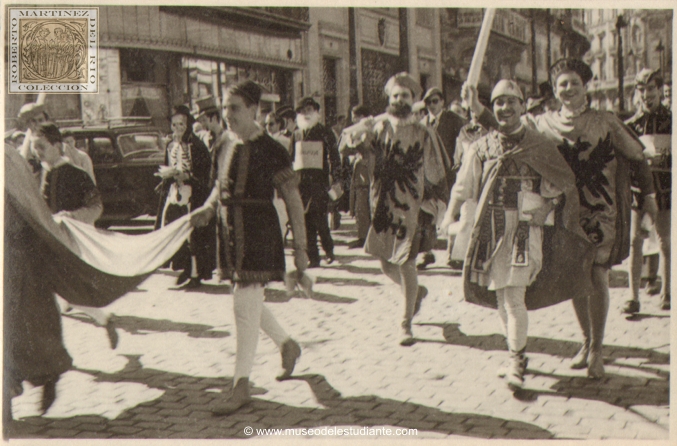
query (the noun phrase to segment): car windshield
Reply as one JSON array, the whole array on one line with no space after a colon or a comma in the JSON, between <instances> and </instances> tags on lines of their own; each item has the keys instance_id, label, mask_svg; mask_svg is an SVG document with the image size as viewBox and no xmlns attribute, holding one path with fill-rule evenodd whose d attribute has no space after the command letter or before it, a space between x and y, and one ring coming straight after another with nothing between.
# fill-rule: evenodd
<instances>
[{"instance_id":1,"label":"car windshield","mask_svg":"<svg viewBox=\"0 0 677 446\"><path fill-rule=\"evenodd\" d=\"M161 144L159 134L153 133L131 133L118 136L118 144L125 158L146 158L161 155L164 153Z\"/></svg>"}]
</instances>

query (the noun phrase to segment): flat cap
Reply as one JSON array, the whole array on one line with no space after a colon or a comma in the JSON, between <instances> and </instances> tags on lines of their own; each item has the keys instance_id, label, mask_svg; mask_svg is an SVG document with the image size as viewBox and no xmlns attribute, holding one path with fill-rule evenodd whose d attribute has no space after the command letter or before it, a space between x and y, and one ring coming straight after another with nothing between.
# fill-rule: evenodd
<instances>
[{"instance_id":1,"label":"flat cap","mask_svg":"<svg viewBox=\"0 0 677 446\"><path fill-rule=\"evenodd\" d=\"M511 96L516 97L522 101L524 101L524 97L520 87L515 81L510 80L506 79L502 79L497 83L492 91L491 97L490 101L493 102L497 98L501 96Z\"/></svg>"},{"instance_id":2,"label":"flat cap","mask_svg":"<svg viewBox=\"0 0 677 446\"><path fill-rule=\"evenodd\" d=\"M397 85L409 89L412 93L414 99L419 97L422 93L422 89L418 82L415 81L413 77L406 72L400 72L389 79L386 84L384 90L389 97L393 89Z\"/></svg>"},{"instance_id":3,"label":"flat cap","mask_svg":"<svg viewBox=\"0 0 677 446\"><path fill-rule=\"evenodd\" d=\"M429 89L428 89L423 98L423 101L426 102L431 98L436 95L439 95L443 100L444 96L443 93L441 89L437 87L433 87Z\"/></svg>"}]
</instances>

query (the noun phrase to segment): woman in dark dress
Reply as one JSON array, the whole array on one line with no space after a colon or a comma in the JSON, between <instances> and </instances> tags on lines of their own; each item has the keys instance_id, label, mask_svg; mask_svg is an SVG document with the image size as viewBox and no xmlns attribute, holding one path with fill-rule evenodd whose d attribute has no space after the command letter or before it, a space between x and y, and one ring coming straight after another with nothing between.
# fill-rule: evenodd
<instances>
[{"instance_id":1,"label":"woman in dark dress","mask_svg":"<svg viewBox=\"0 0 677 446\"><path fill-rule=\"evenodd\" d=\"M158 229L203 205L211 190L210 185L211 160L209 151L200 138L193 133L192 126L195 120L187 107L182 105L176 108L171 116L172 139L167 148L165 158L165 165L161 167L157 175L163 178L161 185L161 198L155 228ZM171 259L172 270L183 270L177 280L177 286L189 281L186 288L195 288L200 286L202 280L211 279L215 265L215 225L211 224L203 228L195 228L187 244Z\"/></svg>"}]
</instances>

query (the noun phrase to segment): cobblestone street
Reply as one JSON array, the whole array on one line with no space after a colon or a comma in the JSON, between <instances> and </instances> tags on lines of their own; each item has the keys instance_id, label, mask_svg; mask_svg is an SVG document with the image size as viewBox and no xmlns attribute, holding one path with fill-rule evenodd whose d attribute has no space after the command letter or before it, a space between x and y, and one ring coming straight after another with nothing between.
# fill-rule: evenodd
<instances>
[{"instance_id":1,"label":"cobblestone street","mask_svg":"<svg viewBox=\"0 0 677 446\"><path fill-rule=\"evenodd\" d=\"M348 249L347 243L355 238L353 220L344 218L342 229L335 232L337 262L308 271L317 279L315 298L288 297L281 282L266 289L266 303L287 331L300 343L303 353L291 379L281 382L274 380L280 368L280 354L272 341L262 335L251 380L255 401L232 416L214 417L208 408L231 384L235 356L235 333L230 286L210 281L197 291L188 292L174 287L176 272L160 270L135 290L111 305L120 339L117 349L111 351L105 331L81 313L69 313L62 318L66 345L74 360L74 369L61 376L56 401L45 416L38 416L41 388L24 387L24 393L13 400L12 438L144 438L217 439L248 438L243 428L361 427L368 426L417 429L417 438L514 439L621 439L668 440L669 416L670 316L659 308L659 297L641 294L642 313L630 321L619 312L630 292L628 288L613 288L604 347L606 378L597 381L586 378L586 370L570 370L568 361L578 350L581 334L570 302L531 312L527 351L530 358L524 390L515 396L495 374L508 356L497 312L463 302L461 277L445 267L445 250L435 250L437 263L418 276L430 292L414 322L415 345L407 349L398 344L403 301L397 288L379 271L378 262L359 249ZM287 265L292 265L291 250L287 250Z\"/></svg>"}]
</instances>

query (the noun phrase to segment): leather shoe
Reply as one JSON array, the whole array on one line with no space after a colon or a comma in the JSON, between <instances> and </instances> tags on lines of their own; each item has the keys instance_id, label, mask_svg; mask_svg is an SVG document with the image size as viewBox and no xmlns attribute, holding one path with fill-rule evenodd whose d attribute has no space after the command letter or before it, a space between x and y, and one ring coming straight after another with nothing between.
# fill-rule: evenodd
<instances>
[{"instance_id":1,"label":"leather shoe","mask_svg":"<svg viewBox=\"0 0 677 446\"><path fill-rule=\"evenodd\" d=\"M656 295L660 293L661 291L661 286L658 282L657 284L657 279L651 279L653 280L648 280L646 286L645 290L647 294L652 295Z\"/></svg>"},{"instance_id":2,"label":"leather shoe","mask_svg":"<svg viewBox=\"0 0 677 446\"><path fill-rule=\"evenodd\" d=\"M336 259L335 255L332 253L330 253L326 255L326 263L328 264L332 264Z\"/></svg>"},{"instance_id":3,"label":"leather shoe","mask_svg":"<svg viewBox=\"0 0 677 446\"><path fill-rule=\"evenodd\" d=\"M670 294L666 294L662 296L661 297L661 302L660 306L662 310L670 310L671 308L671 298Z\"/></svg>"},{"instance_id":4,"label":"leather shoe","mask_svg":"<svg viewBox=\"0 0 677 446\"><path fill-rule=\"evenodd\" d=\"M297 361L301 354L301 349L298 343L292 339L289 339L283 343L281 350L283 373L275 378L279 381L281 381L289 378L293 372Z\"/></svg>"},{"instance_id":5,"label":"leather shoe","mask_svg":"<svg viewBox=\"0 0 677 446\"><path fill-rule=\"evenodd\" d=\"M400 345L407 347L412 346L415 342L415 341L411 327L411 320L405 320L401 323L402 331L402 335L400 339Z\"/></svg>"},{"instance_id":6,"label":"leather shoe","mask_svg":"<svg viewBox=\"0 0 677 446\"><path fill-rule=\"evenodd\" d=\"M570 367L572 369L582 369L588 367L589 346L589 342L585 341L579 351L572 360Z\"/></svg>"},{"instance_id":7,"label":"leather shoe","mask_svg":"<svg viewBox=\"0 0 677 446\"><path fill-rule=\"evenodd\" d=\"M251 398L249 388L249 378L239 378L230 396L225 403L211 407L211 412L216 416L220 416L229 415L237 411L237 410L251 402Z\"/></svg>"},{"instance_id":8,"label":"leather shoe","mask_svg":"<svg viewBox=\"0 0 677 446\"><path fill-rule=\"evenodd\" d=\"M185 289L194 289L198 288L202 285L201 280L200 278L191 278L189 282L185 285Z\"/></svg>"},{"instance_id":9,"label":"leather shoe","mask_svg":"<svg viewBox=\"0 0 677 446\"><path fill-rule=\"evenodd\" d=\"M420 311L423 299L428 296L428 290L427 288L423 286L419 286L415 303L413 315L417 315Z\"/></svg>"},{"instance_id":10,"label":"leather shoe","mask_svg":"<svg viewBox=\"0 0 677 446\"><path fill-rule=\"evenodd\" d=\"M360 248L364 246L366 240L364 239L360 238L353 241L348 244L348 249L353 249Z\"/></svg>"},{"instance_id":11,"label":"leather shoe","mask_svg":"<svg viewBox=\"0 0 677 446\"><path fill-rule=\"evenodd\" d=\"M603 362L603 357L601 351L590 351L588 362L589 362L587 373L588 377L595 379L599 379L604 378L605 374Z\"/></svg>"},{"instance_id":12,"label":"leather shoe","mask_svg":"<svg viewBox=\"0 0 677 446\"><path fill-rule=\"evenodd\" d=\"M435 255L430 252L425 253L425 254L421 263L417 264L417 268L418 270L422 270L426 269L427 266L435 263Z\"/></svg>"},{"instance_id":13,"label":"leather shoe","mask_svg":"<svg viewBox=\"0 0 677 446\"><path fill-rule=\"evenodd\" d=\"M190 273L187 271L183 271L178 277L176 281L176 286L181 285L190 279Z\"/></svg>"},{"instance_id":14,"label":"leather shoe","mask_svg":"<svg viewBox=\"0 0 677 446\"><path fill-rule=\"evenodd\" d=\"M622 311L625 314L634 314L639 313L640 309L640 304L638 300L628 300L625 304L625 305Z\"/></svg>"}]
</instances>

